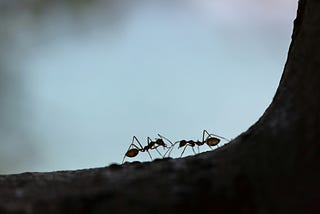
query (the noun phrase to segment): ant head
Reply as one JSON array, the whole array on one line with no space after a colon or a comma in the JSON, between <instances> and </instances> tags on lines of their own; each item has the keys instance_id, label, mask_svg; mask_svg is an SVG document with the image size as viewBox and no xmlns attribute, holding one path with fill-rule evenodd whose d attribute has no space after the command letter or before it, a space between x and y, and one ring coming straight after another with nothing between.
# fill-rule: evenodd
<instances>
[{"instance_id":1,"label":"ant head","mask_svg":"<svg viewBox=\"0 0 320 214\"><path fill-rule=\"evenodd\" d=\"M155 143L160 146L167 147L163 140L159 138L160 139L157 139Z\"/></svg>"},{"instance_id":2,"label":"ant head","mask_svg":"<svg viewBox=\"0 0 320 214\"><path fill-rule=\"evenodd\" d=\"M187 142L186 140L182 140L180 141L179 142L179 148L184 146L188 143Z\"/></svg>"},{"instance_id":3,"label":"ant head","mask_svg":"<svg viewBox=\"0 0 320 214\"><path fill-rule=\"evenodd\" d=\"M206 144L210 146L217 146L215 145L219 144L220 140L219 138L214 137L210 137L206 139Z\"/></svg>"},{"instance_id":4,"label":"ant head","mask_svg":"<svg viewBox=\"0 0 320 214\"><path fill-rule=\"evenodd\" d=\"M125 156L130 157L135 157L139 152L139 150L137 149L131 149L127 151L125 155Z\"/></svg>"}]
</instances>

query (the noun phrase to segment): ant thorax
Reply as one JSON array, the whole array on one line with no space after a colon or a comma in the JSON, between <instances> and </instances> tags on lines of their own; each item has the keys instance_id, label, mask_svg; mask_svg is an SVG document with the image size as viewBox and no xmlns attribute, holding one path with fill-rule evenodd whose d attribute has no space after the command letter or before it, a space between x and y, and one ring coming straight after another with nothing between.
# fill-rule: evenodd
<instances>
[{"instance_id":1,"label":"ant thorax","mask_svg":"<svg viewBox=\"0 0 320 214\"><path fill-rule=\"evenodd\" d=\"M195 144L199 146L203 145L203 142L202 142L198 140L194 142Z\"/></svg>"}]
</instances>

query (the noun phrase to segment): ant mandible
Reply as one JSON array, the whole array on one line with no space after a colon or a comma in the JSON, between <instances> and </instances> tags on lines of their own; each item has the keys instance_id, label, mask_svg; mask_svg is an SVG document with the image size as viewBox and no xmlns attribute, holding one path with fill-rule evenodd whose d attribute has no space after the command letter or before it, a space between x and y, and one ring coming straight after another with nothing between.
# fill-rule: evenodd
<instances>
[{"instance_id":1,"label":"ant mandible","mask_svg":"<svg viewBox=\"0 0 320 214\"><path fill-rule=\"evenodd\" d=\"M196 153L194 150L194 148L197 144L198 148L198 154L199 152L199 147L205 144L208 145L212 150L212 147L217 145L220 143L221 139L223 139L227 141L229 141L228 139L214 134L210 134L208 131L204 130L202 136L202 141L196 140L198 141L188 140L181 140L176 142L170 147L168 155L169 156L175 144L179 144L179 146L178 148L184 147L184 148L180 156L180 158L181 158L185 151L188 145L189 147L190 145L195 155ZM205 134L207 134L207 136L205 139Z\"/></svg>"},{"instance_id":2,"label":"ant mandible","mask_svg":"<svg viewBox=\"0 0 320 214\"><path fill-rule=\"evenodd\" d=\"M170 149L173 145L173 144L170 140L163 136L159 134L158 133L159 138L156 138L154 142L150 137L147 137L147 145L143 147L141 143L139 141L136 136L133 136L132 143L130 144L128 149L123 158L122 163L122 165L126 157L127 157L131 158L137 156L139 152L147 152L151 160L152 160L152 157L149 151L149 150L153 150L155 149L162 158L164 158L166 154L164 155L161 154L157 148L160 146L161 146L164 148L168 148L163 139L164 139L170 143L171 144ZM139 145L140 146L135 145L134 142L135 140ZM130 148L133 147L135 148Z\"/></svg>"}]
</instances>

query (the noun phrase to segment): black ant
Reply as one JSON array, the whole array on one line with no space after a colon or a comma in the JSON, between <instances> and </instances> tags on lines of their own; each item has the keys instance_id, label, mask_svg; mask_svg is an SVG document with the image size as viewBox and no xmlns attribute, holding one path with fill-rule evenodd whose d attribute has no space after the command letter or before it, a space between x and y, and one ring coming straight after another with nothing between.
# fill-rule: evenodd
<instances>
[{"instance_id":1,"label":"black ant","mask_svg":"<svg viewBox=\"0 0 320 214\"><path fill-rule=\"evenodd\" d=\"M158 133L159 138L156 138L154 142L150 137L147 137L147 145L143 147L141 143L139 141L136 136L133 136L132 143L130 144L128 149L123 158L122 163L124 162L126 156L127 157L131 158L137 156L139 152L147 152L151 160L152 160L152 157L149 151L155 149L162 158L164 158L166 154L165 152L165 155L163 155L159 152L157 148L160 146L164 147L162 148L170 148L174 145L170 140L159 134ZM164 139L170 143L171 145L172 146L168 147L165 143L163 139ZM135 145L134 142L134 141L138 141L136 142L140 145L139 146ZM130 148L133 147L135 148Z\"/></svg>"},{"instance_id":2,"label":"black ant","mask_svg":"<svg viewBox=\"0 0 320 214\"><path fill-rule=\"evenodd\" d=\"M214 134L210 134L208 131L204 130L202 136L202 141L196 140L198 141L188 140L183 140L175 142L170 148L169 156L175 144L179 143L179 147L178 148L184 147L184 148L180 156L181 158L184 153L188 145L189 147L190 145L195 155L196 153L194 150L194 148L197 144L198 148L198 154L199 152L199 147L205 144L209 146L212 150L212 147L217 145L220 143L221 139L223 139L227 141L229 141L228 139ZM205 139L205 134L207 134L207 136Z\"/></svg>"}]
</instances>

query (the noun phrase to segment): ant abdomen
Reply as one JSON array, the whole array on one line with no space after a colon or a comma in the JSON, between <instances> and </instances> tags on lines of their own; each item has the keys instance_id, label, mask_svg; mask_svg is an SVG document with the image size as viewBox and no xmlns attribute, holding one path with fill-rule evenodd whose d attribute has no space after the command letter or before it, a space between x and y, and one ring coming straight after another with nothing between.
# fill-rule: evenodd
<instances>
[{"instance_id":1,"label":"ant abdomen","mask_svg":"<svg viewBox=\"0 0 320 214\"><path fill-rule=\"evenodd\" d=\"M133 157L138 156L136 155L140 152L139 151L138 149L132 149L128 150L125 154L125 156L130 157L130 158Z\"/></svg>"},{"instance_id":2,"label":"ant abdomen","mask_svg":"<svg viewBox=\"0 0 320 214\"><path fill-rule=\"evenodd\" d=\"M220 143L220 139L213 137L211 137L206 140L206 144L209 146L215 146L219 144Z\"/></svg>"}]
</instances>

